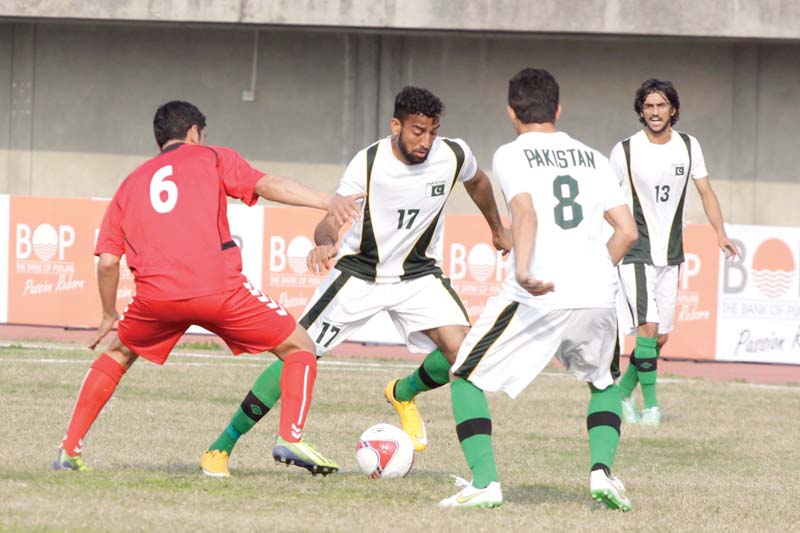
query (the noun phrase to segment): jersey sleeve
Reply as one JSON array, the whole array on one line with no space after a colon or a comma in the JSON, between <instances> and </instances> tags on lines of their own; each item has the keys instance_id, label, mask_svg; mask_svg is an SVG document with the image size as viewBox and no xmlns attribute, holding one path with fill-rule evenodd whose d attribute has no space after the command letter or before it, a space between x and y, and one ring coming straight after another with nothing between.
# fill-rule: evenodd
<instances>
[{"instance_id":1,"label":"jersey sleeve","mask_svg":"<svg viewBox=\"0 0 800 533\"><path fill-rule=\"evenodd\" d=\"M705 165L704 156L700 145L696 138L690 136L690 143L692 152L691 155L692 164L691 162L690 177L693 179L700 179L708 176L708 172Z\"/></svg>"},{"instance_id":2,"label":"jersey sleeve","mask_svg":"<svg viewBox=\"0 0 800 533\"><path fill-rule=\"evenodd\" d=\"M627 163L621 141L615 145L609 156L609 160L610 169L614 176L618 184L623 184L628 177Z\"/></svg>"},{"instance_id":3,"label":"jersey sleeve","mask_svg":"<svg viewBox=\"0 0 800 533\"><path fill-rule=\"evenodd\" d=\"M460 145L464 151L465 159L459 174L457 180L463 183L472 179L475 175L478 169L477 161L472 151L467 143L460 139L454 139L454 141Z\"/></svg>"},{"instance_id":4,"label":"jersey sleeve","mask_svg":"<svg viewBox=\"0 0 800 533\"><path fill-rule=\"evenodd\" d=\"M601 185L603 205L603 210L606 211L618 206L627 204L626 198L617 176L612 168L611 162L598 153L597 162L598 160L597 168Z\"/></svg>"},{"instance_id":5,"label":"jersey sleeve","mask_svg":"<svg viewBox=\"0 0 800 533\"><path fill-rule=\"evenodd\" d=\"M509 153L501 146L494 154L492 162L492 170L494 178L500 186L507 204L510 204L513 197L522 192L530 192L524 188L524 180L514 179L513 165L509 158Z\"/></svg>"},{"instance_id":6,"label":"jersey sleeve","mask_svg":"<svg viewBox=\"0 0 800 533\"><path fill-rule=\"evenodd\" d=\"M124 234L122 228L123 213L119 200L120 190L114 196L108 206L103 218L95 247L94 255L98 256L103 253L109 253L121 258L124 253Z\"/></svg>"},{"instance_id":7,"label":"jersey sleeve","mask_svg":"<svg viewBox=\"0 0 800 533\"><path fill-rule=\"evenodd\" d=\"M239 154L234 150L223 147L212 147L218 156L217 163L217 172L224 186L226 194L231 197L239 199L247 205L254 205L258 199L255 189L256 184L266 173L254 168Z\"/></svg>"},{"instance_id":8,"label":"jersey sleeve","mask_svg":"<svg viewBox=\"0 0 800 533\"><path fill-rule=\"evenodd\" d=\"M355 155L346 168L336 192L339 195L344 196L366 192L366 150L362 150Z\"/></svg>"}]
</instances>

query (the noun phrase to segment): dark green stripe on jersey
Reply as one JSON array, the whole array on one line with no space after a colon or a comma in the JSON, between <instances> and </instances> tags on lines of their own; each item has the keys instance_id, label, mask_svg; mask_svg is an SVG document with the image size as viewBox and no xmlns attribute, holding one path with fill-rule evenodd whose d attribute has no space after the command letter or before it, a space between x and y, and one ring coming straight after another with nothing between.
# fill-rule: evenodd
<instances>
[{"instance_id":1,"label":"dark green stripe on jersey","mask_svg":"<svg viewBox=\"0 0 800 533\"><path fill-rule=\"evenodd\" d=\"M502 310L495 322L489 330L475 345L459 368L453 371L454 375L468 379L472 372L478 365L480 361L489 349L505 330L510 322L519 306L519 302L513 302Z\"/></svg>"},{"instance_id":2,"label":"dark green stripe on jersey","mask_svg":"<svg viewBox=\"0 0 800 533\"><path fill-rule=\"evenodd\" d=\"M362 223L361 240L358 253L344 256L337 261L336 268L349 273L355 277L369 281L375 281L377 274L377 265L379 261L379 254L372 224L370 209L370 192L371 176L378 148L379 143L375 143L366 150L366 197L364 201L364 211L362 217Z\"/></svg>"},{"instance_id":3,"label":"dark green stripe on jersey","mask_svg":"<svg viewBox=\"0 0 800 533\"><path fill-rule=\"evenodd\" d=\"M647 282L644 264L638 263L634 265L635 280L636 302L637 326L647 323L648 298L647 289Z\"/></svg>"},{"instance_id":4,"label":"dark green stripe on jersey","mask_svg":"<svg viewBox=\"0 0 800 533\"><path fill-rule=\"evenodd\" d=\"M623 264L634 263L641 263L652 264L652 259L648 228L644 214L634 183L631 168L630 138L623 140L622 144L626 160L627 170L633 202L633 215L638 231L638 238L626 255L623 260Z\"/></svg>"},{"instance_id":5,"label":"dark green stripe on jersey","mask_svg":"<svg viewBox=\"0 0 800 533\"><path fill-rule=\"evenodd\" d=\"M457 293L453 288L449 278L445 277L440 271L434 274L440 281L444 287L452 297L454 301L458 304L464 316L468 323L470 323L469 315L463 303Z\"/></svg>"},{"instance_id":6,"label":"dark green stripe on jersey","mask_svg":"<svg viewBox=\"0 0 800 533\"><path fill-rule=\"evenodd\" d=\"M431 242L440 218L444 210L445 201L437 214L411 249L403 264L403 273L400 277L401 280L405 280L417 278L431 273L442 272L436 265L436 259L426 256L426 252ZM455 184L465 161L465 153L462 147L457 143L448 139L441 139L454 153L456 160L456 165L449 193Z\"/></svg>"},{"instance_id":7,"label":"dark green stripe on jersey","mask_svg":"<svg viewBox=\"0 0 800 533\"><path fill-rule=\"evenodd\" d=\"M317 301L307 313L300 320L300 325L307 329L316 321L319 316L334 298L351 276L348 272L341 272L339 275L323 293Z\"/></svg>"},{"instance_id":8,"label":"dark green stripe on jersey","mask_svg":"<svg viewBox=\"0 0 800 533\"><path fill-rule=\"evenodd\" d=\"M689 159L689 163L681 196L673 218L668 244L667 257L667 261L669 265L677 265L684 262L683 243L683 215L686 192L691 173L692 161L691 142L689 136L684 133L679 133L687 148Z\"/></svg>"}]
</instances>

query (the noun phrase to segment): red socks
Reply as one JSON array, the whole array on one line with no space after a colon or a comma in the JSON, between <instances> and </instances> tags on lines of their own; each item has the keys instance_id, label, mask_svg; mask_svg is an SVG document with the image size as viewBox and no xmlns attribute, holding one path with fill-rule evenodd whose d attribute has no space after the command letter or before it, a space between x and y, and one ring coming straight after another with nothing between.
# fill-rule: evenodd
<instances>
[{"instance_id":1,"label":"red socks","mask_svg":"<svg viewBox=\"0 0 800 533\"><path fill-rule=\"evenodd\" d=\"M284 358L284 365L281 375L280 383L281 393L281 405L279 435L288 442L297 442L301 440L301 433L304 426L311 403L317 368L317 361L315 356L305 351L301 351L290 354Z\"/></svg>"},{"instance_id":2,"label":"red socks","mask_svg":"<svg viewBox=\"0 0 800 533\"><path fill-rule=\"evenodd\" d=\"M107 354L103 352L93 363L87 373L81 385L69 425L61 446L69 456L79 455L81 451L82 440L94 422L102 408L111 396L125 372L125 368Z\"/></svg>"}]
</instances>

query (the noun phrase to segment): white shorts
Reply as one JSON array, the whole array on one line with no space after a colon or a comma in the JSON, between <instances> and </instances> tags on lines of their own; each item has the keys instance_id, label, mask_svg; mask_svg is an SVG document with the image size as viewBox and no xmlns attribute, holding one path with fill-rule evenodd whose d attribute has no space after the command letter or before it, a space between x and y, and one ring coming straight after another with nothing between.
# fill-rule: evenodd
<instances>
[{"instance_id":1,"label":"white shorts","mask_svg":"<svg viewBox=\"0 0 800 533\"><path fill-rule=\"evenodd\" d=\"M464 340L453 366L453 373L470 381L483 390L492 392L503 391L514 399L542 371L554 355L577 379L589 382L599 389L605 389L614 382L610 370L616 339L616 318L614 308L567 309L557 310L542 309L498 297L488 298L485 309Z\"/></svg>"},{"instance_id":2,"label":"white shorts","mask_svg":"<svg viewBox=\"0 0 800 533\"><path fill-rule=\"evenodd\" d=\"M464 306L446 278L440 275L430 275L394 283L376 283L363 280L333 268L314 294L298 322L305 327L316 346L317 356L323 355L337 346L375 315L383 311L387 312L398 331L405 340L410 351L420 353L428 353L438 346L422 331L448 325L469 326L469 320Z\"/></svg>"},{"instance_id":3,"label":"white shorts","mask_svg":"<svg viewBox=\"0 0 800 533\"><path fill-rule=\"evenodd\" d=\"M621 284L622 298L618 298L618 311L620 331L625 335L636 336L638 326L645 323L658 323L658 334L666 334L672 331L675 312L679 279L679 265L659 266L643 264L623 264L618 267Z\"/></svg>"}]
</instances>

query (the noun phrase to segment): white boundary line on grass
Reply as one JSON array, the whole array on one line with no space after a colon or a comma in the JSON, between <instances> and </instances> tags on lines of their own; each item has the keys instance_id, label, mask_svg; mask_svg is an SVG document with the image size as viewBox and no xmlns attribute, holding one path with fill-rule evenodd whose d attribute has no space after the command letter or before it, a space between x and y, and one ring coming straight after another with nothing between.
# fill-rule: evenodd
<instances>
[{"instance_id":1,"label":"white boundary line on grass","mask_svg":"<svg viewBox=\"0 0 800 533\"><path fill-rule=\"evenodd\" d=\"M217 362L176 361L173 357L167 364L171 366L200 367L205 366L228 368L239 367L248 367L263 368L266 359L257 359L260 355L248 355L234 356L230 353L222 354L205 353L177 350L170 354L181 358L206 359ZM319 366L359 371L368 371L386 369L412 369L418 367L418 363L380 362L358 361L332 361L324 358L319 360ZM26 349L59 350L70 352L83 352L87 354L97 354L81 346L69 344L40 343L0 341L0 347L20 347ZM17 357L9 358L0 356L0 363L45 364L85 364L94 359L89 357L80 359L34 358ZM800 392L800 387L796 386L751 383L734 381L723 381L723 383L735 386L776 391ZM659 377L659 384L686 383L702 380L704 378L669 378ZM569 374L563 371L553 371L545 370L540 375L559 378L572 378ZM140 368L155 368L149 364Z\"/></svg>"}]
</instances>

